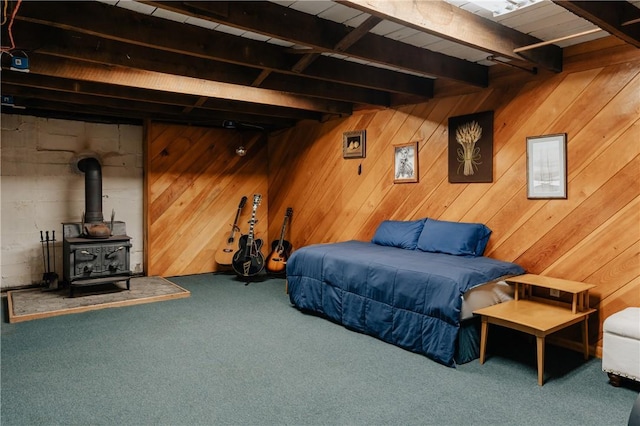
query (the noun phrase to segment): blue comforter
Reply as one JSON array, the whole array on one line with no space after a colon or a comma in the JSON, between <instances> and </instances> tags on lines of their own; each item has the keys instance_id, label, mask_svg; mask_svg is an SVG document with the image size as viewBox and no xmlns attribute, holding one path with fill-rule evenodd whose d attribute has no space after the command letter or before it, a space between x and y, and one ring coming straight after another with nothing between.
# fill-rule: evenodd
<instances>
[{"instance_id":1,"label":"blue comforter","mask_svg":"<svg viewBox=\"0 0 640 426\"><path fill-rule=\"evenodd\" d=\"M383 246L361 241L349 241L337 243L310 245L297 250L289 257L286 268L290 302L301 310L314 312L356 331L362 332L411 351L423 354L447 366L453 366L463 293L476 286L499 278L522 274L524 270L518 265L485 257L464 257Z\"/></svg>"}]
</instances>

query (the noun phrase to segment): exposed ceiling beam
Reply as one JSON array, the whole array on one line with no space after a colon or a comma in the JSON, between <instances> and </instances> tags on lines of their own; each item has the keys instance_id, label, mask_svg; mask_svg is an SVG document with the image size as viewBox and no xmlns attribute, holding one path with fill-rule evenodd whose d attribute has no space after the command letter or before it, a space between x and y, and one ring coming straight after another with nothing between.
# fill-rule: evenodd
<instances>
[{"instance_id":1,"label":"exposed ceiling beam","mask_svg":"<svg viewBox=\"0 0 640 426\"><path fill-rule=\"evenodd\" d=\"M363 37L380 22L383 20L377 17L371 16L356 28L351 31L346 35L334 46L334 50L342 52L346 51L353 44ZM318 53L310 53L304 55L294 66L292 70L296 72L301 72L321 55Z\"/></svg>"},{"instance_id":2,"label":"exposed ceiling beam","mask_svg":"<svg viewBox=\"0 0 640 426\"><path fill-rule=\"evenodd\" d=\"M37 23L89 35L164 51L171 60L179 63L182 55L185 62L193 57L230 63L255 68L258 73L264 69L295 76L291 68L299 59L299 55L289 54L280 46L239 37L233 35L137 13L97 2L23 2L19 12L16 17L17 21ZM305 71L305 75L316 79L399 93L427 96L433 94L433 82L429 79L353 63L345 67L342 60L322 56Z\"/></svg>"},{"instance_id":3,"label":"exposed ceiling beam","mask_svg":"<svg viewBox=\"0 0 640 426\"><path fill-rule=\"evenodd\" d=\"M259 73L257 69L228 63L197 58L189 58L189 61L175 61L173 56L158 50L61 29L33 23L21 22L18 28L17 35L21 41L21 45L26 49L49 55L98 63L115 65L224 82L235 84L252 85ZM292 75L288 76L275 73L259 86L263 88L294 93L306 96L318 96L334 100L383 106L389 106L389 96L384 92L376 90ZM288 84L281 84L285 79Z\"/></svg>"},{"instance_id":4,"label":"exposed ceiling beam","mask_svg":"<svg viewBox=\"0 0 640 426\"><path fill-rule=\"evenodd\" d=\"M300 109L340 115L348 115L352 112L350 104L346 103L299 96L273 90L244 86L142 70L115 66L108 66L68 59L50 57L46 55L31 53L30 73L77 80L98 82L136 88L160 91L169 91L189 95L254 103L267 106L276 106Z\"/></svg>"},{"instance_id":5,"label":"exposed ceiling beam","mask_svg":"<svg viewBox=\"0 0 640 426\"><path fill-rule=\"evenodd\" d=\"M221 14L219 2L192 2L148 1L153 6L247 30L328 52L344 53L335 47L354 29L347 26L317 17L266 1L241 2L226 2L226 12ZM443 54L423 49L367 32L358 41L343 52L358 59L403 69L435 77L445 78L480 87L486 87L488 83L488 72L487 67Z\"/></svg>"},{"instance_id":6,"label":"exposed ceiling beam","mask_svg":"<svg viewBox=\"0 0 640 426\"><path fill-rule=\"evenodd\" d=\"M591 22L604 30L626 42L640 48L640 9L625 1L553 1L558 5L583 18Z\"/></svg>"},{"instance_id":7,"label":"exposed ceiling beam","mask_svg":"<svg viewBox=\"0 0 640 426\"><path fill-rule=\"evenodd\" d=\"M87 96L82 103L77 103L83 97L57 96L53 93L30 91L33 96L20 93L20 89L3 83L2 87L3 93L12 94L16 97L16 105L23 107L32 115L50 116L64 118L84 119L88 117L92 121L104 117L115 117L128 122L135 120L146 120L163 121L206 126L221 126L222 122L230 118L219 113L215 114L209 112L197 111L187 114L183 114L182 110L174 106L164 106L160 108L157 104L149 104L142 102L132 102L118 101L113 99L101 100L99 104L94 102L99 98ZM292 126L295 122L289 121L273 128L284 128ZM15 112L10 107L2 112Z\"/></svg>"},{"instance_id":8,"label":"exposed ceiling beam","mask_svg":"<svg viewBox=\"0 0 640 426\"><path fill-rule=\"evenodd\" d=\"M294 119L307 119L318 120L322 119L322 114L309 111L271 106L259 105L242 102L235 102L192 95L185 95L168 92L164 92L86 81L73 80L30 73L23 73L6 71L3 75L2 83L20 87L51 90L60 93L97 96L103 98L112 98L130 101L143 102L165 105L176 105L186 108L194 108L231 113L236 120L255 120L261 117L265 120L276 120L281 118ZM241 114L243 118L238 118Z\"/></svg>"},{"instance_id":9,"label":"exposed ceiling beam","mask_svg":"<svg viewBox=\"0 0 640 426\"><path fill-rule=\"evenodd\" d=\"M431 1L409 0L399 1L377 0L335 0L339 3L394 22L489 53L511 59L520 60L524 59L546 69L556 72L562 71L562 49L556 46L545 46L534 51L519 54L515 54L513 50L519 47L540 42L537 38L517 31L490 20L481 17L443 1Z\"/></svg>"}]
</instances>

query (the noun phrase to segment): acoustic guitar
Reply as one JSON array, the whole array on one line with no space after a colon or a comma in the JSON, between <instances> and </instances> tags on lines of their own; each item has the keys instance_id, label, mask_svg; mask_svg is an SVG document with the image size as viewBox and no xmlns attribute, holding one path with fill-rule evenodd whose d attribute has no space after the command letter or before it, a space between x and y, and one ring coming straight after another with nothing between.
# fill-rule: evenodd
<instances>
[{"instance_id":1,"label":"acoustic guitar","mask_svg":"<svg viewBox=\"0 0 640 426\"><path fill-rule=\"evenodd\" d=\"M216 250L215 259L216 263L222 265L231 266L234 254L237 249L237 245L235 239L235 233L241 231L237 225L240 214L246 203L248 197L243 196L239 204L232 228L228 238L226 238L224 244Z\"/></svg>"},{"instance_id":2,"label":"acoustic guitar","mask_svg":"<svg viewBox=\"0 0 640 426\"><path fill-rule=\"evenodd\" d=\"M267 259L267 263L266 265L267 271L276 274L284 273L286 267L286 263L292 251L292 246L290 242L284 239L287 221L290 220L293 212L292 208L287 208L283 222L279 240L274 240L272 243L272 250Z\"/></svg>"},{"instance_id":3,"label":"acoustic guitar","mask_svg":"<svg viewBox=\"0 0 640 426\"><path fill-rule=\"evenodd\" d=\"M264 256L261 251L263 240L254 238L254 228L256 220L256 214L257 208L261 201L261 194L254 194L252 213L250 221L249 234L240 236L239 243L239 250L233 255L232 266L237 275L244 277L250 277L256 275L262 271L265 265L264 260Z\"/></svg>"}]
</instances>

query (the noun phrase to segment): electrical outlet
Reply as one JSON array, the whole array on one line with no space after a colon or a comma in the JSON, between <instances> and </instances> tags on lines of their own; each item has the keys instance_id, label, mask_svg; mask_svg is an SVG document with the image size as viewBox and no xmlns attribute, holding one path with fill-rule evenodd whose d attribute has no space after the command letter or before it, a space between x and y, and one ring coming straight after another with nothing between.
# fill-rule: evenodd
<instances>
[{"instance_id":1,"label":"electrical outlet","mask_svg":"<svg viewBox=\"0 0 640 426\"><path fill-rule=\"evenodd\" d=\"M559 298L560 296L560 291L556 289L550 289L550 295L551 297L555 297Z\"/></svg>"}]
</instances>

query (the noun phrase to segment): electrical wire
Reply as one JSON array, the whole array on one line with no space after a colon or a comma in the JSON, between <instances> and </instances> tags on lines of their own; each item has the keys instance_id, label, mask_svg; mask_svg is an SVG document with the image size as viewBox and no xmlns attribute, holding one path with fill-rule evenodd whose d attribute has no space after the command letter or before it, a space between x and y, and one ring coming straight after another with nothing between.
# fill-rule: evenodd
<instances>
[{"instance_id":1,"label":"electrical wire","mask_svg":"<svg viewBox=\"0 0 640 426\"><path fill-rule=\"evenodd\" d=\"M11 45L7 47L5 46L1 46L1 51L4 53L8 53L16 47L15 42L13 37L12 28L18 10L21 4L22 0L17 0L16 5L11 15L8 26L8 34ZM4 19L6 22L6 11L8 0L5 0L5 7L4 5L5 15Z\"/></svg>"},{"instance_id":2,"label":"electrical wire","mask_svg":"<svg viewBox=\"0 0 640 426\"><path fill-rule=\"evenodd\" d=\"M10 0L4 0L3 13L3 19L1 25L5 25L5 24L7 21L7 15L8 1Z\"/></svg>"}]
</instances>

